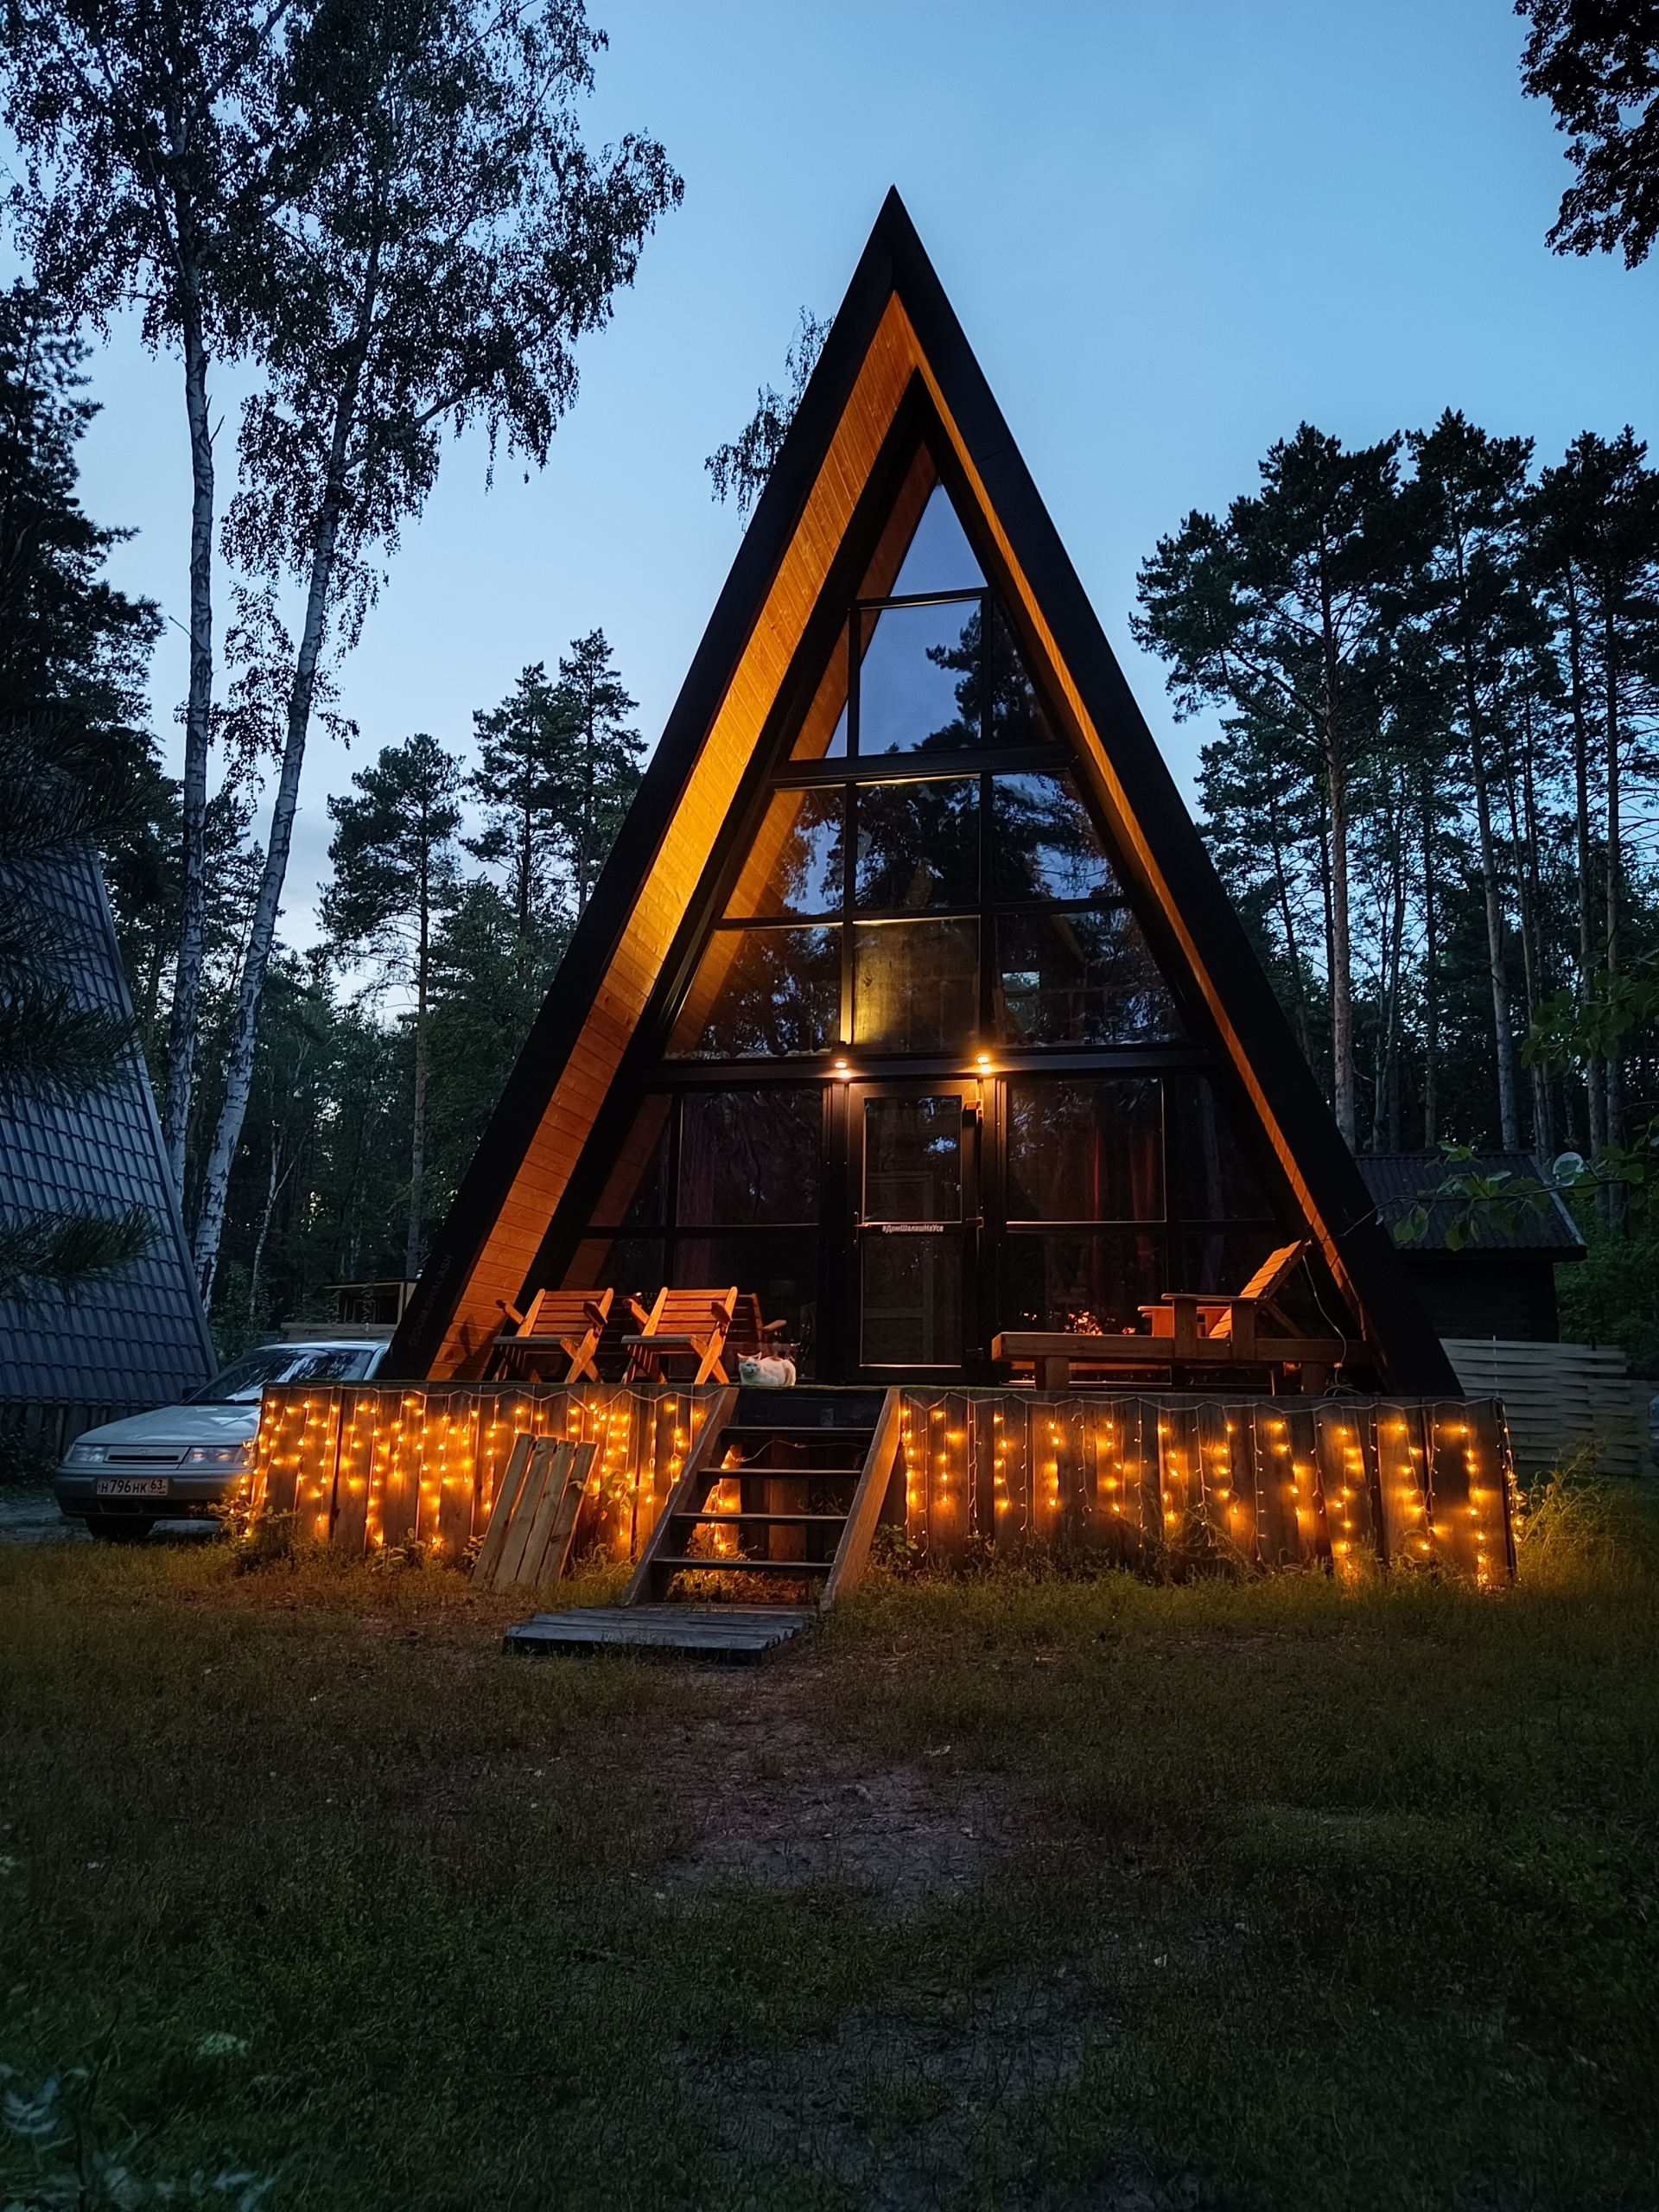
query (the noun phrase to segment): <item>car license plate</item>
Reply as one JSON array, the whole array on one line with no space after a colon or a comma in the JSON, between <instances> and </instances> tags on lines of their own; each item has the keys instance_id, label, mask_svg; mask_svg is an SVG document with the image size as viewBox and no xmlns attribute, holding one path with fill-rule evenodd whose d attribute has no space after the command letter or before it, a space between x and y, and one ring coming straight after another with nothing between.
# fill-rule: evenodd
<instances>
[{"instance_id":1,"label":"car license plate","mask_svg":"<svg viewBox=\"0 0 1659 2212\"><path fill-rule=\"evenodd\" d=\"M96 1496L102 1497L167 1497L169 1491L169 1478L159 1476L99 1478L96 1483Z\"/></svg>"}]
</instances>

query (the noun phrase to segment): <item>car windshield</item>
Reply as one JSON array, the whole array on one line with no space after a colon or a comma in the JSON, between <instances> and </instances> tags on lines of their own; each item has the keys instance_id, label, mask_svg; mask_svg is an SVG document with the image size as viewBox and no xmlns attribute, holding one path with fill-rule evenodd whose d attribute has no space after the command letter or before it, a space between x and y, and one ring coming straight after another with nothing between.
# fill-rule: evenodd
<instances>
[{"instance_id":1,"label":"car windshield","mask_svg":"<svg viewBox=\"0 0 1659 2212\"><path fill-rule=\"evenodd\" d=\"M367 1375L378 1347L372 1344L362 1347L323 1347L266 1346L251 1351L234 1361L209 1382L190 1395L188 1402L205 1403L245 1402L257 1400L264 1386L279 1383L323 1383L359 1380Z\"/></svg>"}]
</instances>

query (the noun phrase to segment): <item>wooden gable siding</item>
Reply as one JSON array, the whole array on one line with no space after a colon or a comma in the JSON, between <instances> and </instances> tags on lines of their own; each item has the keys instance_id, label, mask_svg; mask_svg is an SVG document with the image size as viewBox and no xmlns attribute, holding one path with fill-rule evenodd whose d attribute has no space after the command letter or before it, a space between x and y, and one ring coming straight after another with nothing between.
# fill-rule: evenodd
<instances>
[{"instance_id":1,"label":"wooden gable siding","mask_svg":"<svg viewBox=\"0 0 1659 2212\"><path fill-rule=\"evenodd\" d=\"M434 1379L460 1378L480 1372L500 1322L501 1302L515 1302L713 849L718 834L908 384L921 359L910 321L895 296L888 303L800 518L577 1041L457 1303L431 1374Z\"/></svg>"},{"instance_id":2,"label":"wooden gable siding","mask_svg":"<svg viewBox=\"0 0 1659 2212\"><path fill-rule=\"evenodd\" d=\"M516 1301L703 871L908 383L919 373L1044 664L1038 673L1072 723L1071 734L1093 767L1116 838L1151 893L1189 964L1224 1046L1340 1289L1367 1322L1337 1242L1299 1167L1295 1153L1255 1075L1249 1052L1182 917L1180 901L1141 830L1107 746L1088 709L902 302L890 297L827 456L653 863L633 914L521 1167L462 1294L432 1373L435 1380L480 1371L505 1302ZM862 588L877 595L890 586L925 499L918 472L912 470L900 503ZM698 996L709 997L719 977L698 977ZM826 746L840 709L838 700L822 732ZM829 677L824 709L838 679Z\"/></svg>"}]
</instances>

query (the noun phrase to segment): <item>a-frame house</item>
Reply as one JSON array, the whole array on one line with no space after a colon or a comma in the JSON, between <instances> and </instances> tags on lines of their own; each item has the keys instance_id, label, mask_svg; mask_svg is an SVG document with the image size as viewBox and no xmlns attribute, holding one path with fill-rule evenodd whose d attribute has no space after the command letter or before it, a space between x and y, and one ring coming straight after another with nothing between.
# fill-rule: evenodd
<instances>
[{"instance_id":1,"label":"a-frame house","mask_svg":"<svg viewBox=\"0 0 1659 2212\"><path fill-rule=\"evenodd\" d=\"M1457 1384L1141 715L897 193L882 209L627 822L441 1235L391 1354L390 1373L445 1380L483 1376L504 1314L539 1287L605 1287L648 1297L663 1285L740 1285L799 1347L803 1381L985 1381L998 1330L1134 1329L1139 1307L1170 1290L1235 1292L1273 1247L1306 1238L1308 1255L1281 1302L1349 1347L1348 1379L1395 1393L1454 1393Z\"/></svg>"}]
</instances>

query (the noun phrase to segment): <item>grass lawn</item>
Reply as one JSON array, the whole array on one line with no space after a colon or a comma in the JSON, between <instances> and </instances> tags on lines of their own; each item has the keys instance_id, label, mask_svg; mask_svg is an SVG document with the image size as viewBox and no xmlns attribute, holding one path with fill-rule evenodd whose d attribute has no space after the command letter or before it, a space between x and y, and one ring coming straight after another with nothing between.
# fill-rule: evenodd
<instances>
[{"instance_id":1,"label":"grass lawn","mask_svg":"<svg viewBox=\"0 0 1659 2212\"><path fill-rule=\"evenodd\" d=\"M195 2202L336 2212L513 2212L528 2208L1590 2207L1659 2204L1659 1576L1567 1530L1534 1546L1529 1581L1494 1599L1425 1583L1344 1594L1319 1578L1153 1589L1124 1579L869 1586L799 1649L751 1675L613 1661L509 1662L498 1640L524 1601L475 1599L457 1574L302 1565L238 1574L225 1548L0 1550L0 1982L11 2133L0 2135L0 2204Z\"/></svg>"}]
</instances>

